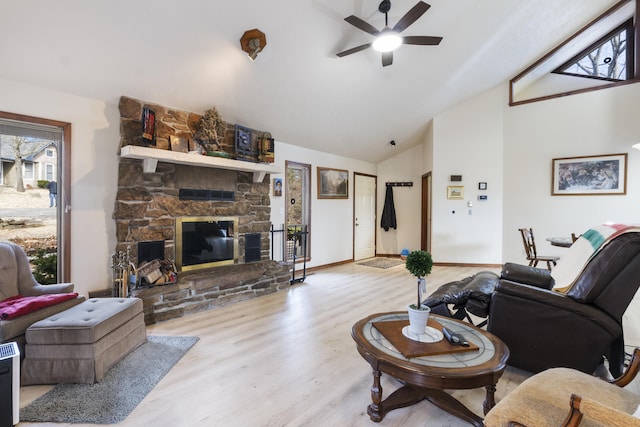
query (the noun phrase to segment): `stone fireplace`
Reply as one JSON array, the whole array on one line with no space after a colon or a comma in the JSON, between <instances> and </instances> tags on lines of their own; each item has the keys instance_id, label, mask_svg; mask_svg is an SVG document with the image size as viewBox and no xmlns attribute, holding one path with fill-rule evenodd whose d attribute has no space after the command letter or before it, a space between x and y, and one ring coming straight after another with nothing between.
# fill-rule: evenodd
<instances>
[{"instance_id":1,"label":"stone fireplace","mask_svg":"<svg viewBox=\"0 0 640 427\"><path fill-rule=\"evenodd\" d=\"M121 156L119 160L118 187L113 217L116 223L117 252L129 249L133 260L137 260L139 242L164 242L164 257L179 264L178 283L133 288L130 295L142 298L144 303L145 320L148 324L270 293L289 286L289 265L270 260L270 213L269 178L257 180L255 173L221 168L180 164L160 160L153 170L148 170L143 160ZM122 96L120 101L121 125L120 147L133 146L149 146L141 137L143 107L151 108L156 114L156 139L168 139L172 135L188 138L193 136L199 116L192 113L177 111ZM205 237L205 242L199 252L190 246L185 253L184 241L176 241L176 230L185 233L185 226L190 237ZM233 253L232 261L217 259L231 244ZM206 260L200 268L194 266L199 256ZM208 230L196 233L197 223ZM202 193L217 197L201 197ZM234 138L231 130L227 138Z\"/></svg>"}]
</instances>

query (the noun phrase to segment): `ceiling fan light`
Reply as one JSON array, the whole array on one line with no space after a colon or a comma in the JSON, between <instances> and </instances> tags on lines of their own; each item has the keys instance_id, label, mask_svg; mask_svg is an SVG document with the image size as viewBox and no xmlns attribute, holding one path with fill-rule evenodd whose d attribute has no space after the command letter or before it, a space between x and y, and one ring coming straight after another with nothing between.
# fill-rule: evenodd
<instances>
[{"instance_id":1,"label":"ceiling fan light","mask_svg":"<svg viewBox=\"0 0 640 427\"><path fill-rule=\"evenodd\" d=\"M380 36L379 35L376 39L372 44L373 49L380 52L389 52L394 50L398 48L402 43L402 37L396 32L392 31L383 32Z\"/></svg>"}]
</instances>

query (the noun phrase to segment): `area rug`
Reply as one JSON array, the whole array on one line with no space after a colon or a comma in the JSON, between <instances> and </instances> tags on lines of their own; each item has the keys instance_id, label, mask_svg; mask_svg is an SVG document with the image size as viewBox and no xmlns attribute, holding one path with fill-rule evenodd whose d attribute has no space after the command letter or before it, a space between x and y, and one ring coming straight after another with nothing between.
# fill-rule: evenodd
<instances>
[{"instance_id":1,"label":"area rug","mask_svg":"<svg viewBox=\"0 0 640 427\"><path fill-rule=\"evenodd\" d=\"M399 265L404 263L403 259L396 258L398 259L390 258L375 258L370 260L358 263L356 264L360 265L379 268L385 269Z\"/></svg>"},{"instance_id":2,"label":"area rug","mask_svg":"<svg viewBox=\"0 0 640 427\"><path fill-rule=\"evenodd\" d=\"M148 336L147 341L110 369L101 382L93 384L58 384L51 390L20 410L20 421L33 422L50 422L112 424L123 421L131 412L194 344L198 341L199 337L175 336Z\"/></svg>"}]
</instances>

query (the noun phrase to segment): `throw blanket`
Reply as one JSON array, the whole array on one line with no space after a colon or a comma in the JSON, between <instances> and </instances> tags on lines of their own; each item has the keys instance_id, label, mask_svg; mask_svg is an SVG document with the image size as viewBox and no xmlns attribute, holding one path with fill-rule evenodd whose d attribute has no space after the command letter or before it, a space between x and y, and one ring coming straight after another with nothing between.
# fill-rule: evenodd
<instances>
[{"instance_id":1,"label":"throw blanket","mask_svg":"<svg viewBox=\"0 0 640 427\"><path fill-rule=\"evenodd\" d=\"M0 320L9 320L32 312L53 305L69 300L77 298L78 293L67 293L65 294L51 294L27 297L18 295L0 301Z\"/></svg>"},{"instance_id":2,"label":"throw blanket","mask_svg":"<svg viewBox=\"0 0 640 427\"><path fill-rule=\"evenodd\" d=\"M555 284L553 290L560 292L565 292L569 290L589 261L609 242L621 234L629 232L636 232L640 231L640 227L620 224L604 224L588 230L578 238L561 258L558 262L556 267L552 270L551 275L555 279Z\"/></svg>"}]
</instances>

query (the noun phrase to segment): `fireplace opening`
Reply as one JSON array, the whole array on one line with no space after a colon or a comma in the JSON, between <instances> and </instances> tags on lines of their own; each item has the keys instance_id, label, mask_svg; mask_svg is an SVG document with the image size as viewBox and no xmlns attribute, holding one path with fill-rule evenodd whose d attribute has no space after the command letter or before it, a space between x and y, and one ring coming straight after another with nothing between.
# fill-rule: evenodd
<instances>
[{"instance_id":1,"label":"fireplace opening","mask_svg":"<svg viewBox=\"0 0 640 427\"><path fill-rule=\"evenodd\" d=\"M138 266L146 262L157 260L163 260L165 257L165 251L164 240L158 241L142 241L137 243L137 264Z\"/></svg>"},{"instance_id":2,"label":"fireplace opening","mask_svg":"<svg viewBox=\"0 0 640 427\"><path fill-rule=\"evenodd\" d=\"M201 216L199 217L184 217L176 218L176 230L175 234L176 250L176 266L179 271L187 271L237 263L238 259L238 217L215 217Z\"/></svg>"}]
</instances>

